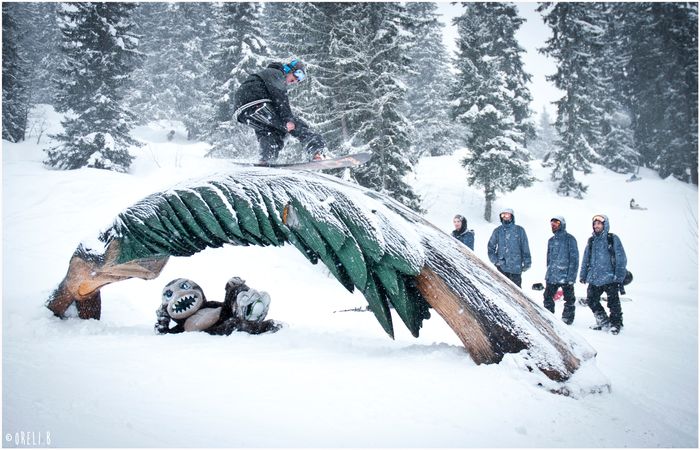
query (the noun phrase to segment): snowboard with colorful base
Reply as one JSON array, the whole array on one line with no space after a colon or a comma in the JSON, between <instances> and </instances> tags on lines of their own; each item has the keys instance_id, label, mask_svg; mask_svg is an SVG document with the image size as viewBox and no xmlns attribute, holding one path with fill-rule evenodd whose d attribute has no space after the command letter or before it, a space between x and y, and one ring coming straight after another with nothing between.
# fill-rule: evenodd
<instances>
[{"instance_id":1,"label":"snowboard with colorful base","mask_svg":"<svg viewBox=\"0 0 700 450\"><path fill-rule=\"evenodd\" d=\"M359 166L369 161L372 157L371 153L361 152L327 159L304 162L292 163L254 163L253 166L260 167L280 168L300 170L324 170L344 168L350 168Z\"/></svg>"}]
</instances>

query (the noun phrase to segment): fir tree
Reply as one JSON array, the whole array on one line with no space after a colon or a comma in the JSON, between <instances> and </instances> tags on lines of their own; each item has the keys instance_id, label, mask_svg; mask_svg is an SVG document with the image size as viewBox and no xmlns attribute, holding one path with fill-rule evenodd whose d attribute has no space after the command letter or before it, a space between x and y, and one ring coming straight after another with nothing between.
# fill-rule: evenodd
<instances>
[{"instance_id":1,"label":"fir tree","mask_svg":"<svg viewBox=\"0 0 700 450\"><path fill-rule=\"evenodd\" d=\"M12 142L18 142L24 139L27 126L27 116L30 108L29 99L29 87L30 83L28 67L28 61L20 51L19 47L21 38L20 29L14 17L18 4L2 3L2 10L2 104L2 139Z\"/></svg>"},{"instance_id":2,"label":"fir tree","mask_svg":"<svg viewBox=\"0 0 700 450\"><path fill-rule=\"evenodd\" d=\"M405 81L408 90L406 98L408 110L407 115L416 133L413 145L416 150L416 156L425 155L442 155L451 153L458 144L457 126L449 117L449 105L448 101L449 87L454 81L449 69L448 55L442 42L442 26L437 17L437 7L436 3L418 2L408 2L406 8L410 21L411 31L415 38L408 55L410 62L405 71Z\"/></svg>"},{"instance_id":3,"label":"fir tree","mask_svg":"<svg viewBox=\"0 0 700 450\"><path fill-rule=\"evenodd\" d=\"M133 158L129 153L129 146L139 144L128 135L134 123L134 116L124 108L123 101L124 94L129 88L129 76L139 59L137 50L138 39L131 31L130 13L135 5L126 3L76 3L63 5L60 18L60 25L63 36L61 47L65 58L62 65L57 107L57 111L68 113L62 123L64 131L53 137L60 143L47 150L47 164L62 169L73 169L83 167L94 167L126 172Z\"/></svg>"},{"instance_id":4,"label":"fir tree","mask_svg":"<svg viewBox=\"0 0 700 450\"><path fill-rule=\"evenodd\" d=\"M508 80L511 64L506 59L518 56L518 46L502 46L504 42L514 43L510 34L517 30L519 22L516 15L511 15L513 5L473 3L465 5L465 14L455 19L458 29L458 57L457 62L458 78L453 90L454 106L451 114L470 129L464 139L470 151L462 162L468 172L468 184L482 187L485 197L484 219L491 221L492 206L499 192L509 192L520 186L530 186L533 180L528 166L529 154L524 146L526 135L517 119L511 90L506 86L513 80ZM513 26L503 27L503 20L513 19Z\"/></svg>"},{"instance_id":5,"label":"fir tree","mask_svg":"<svg viewBox=\"0 0 700 450\"><path fill-rule=\"evenodd\" d=\"M352 141L355 146L368 149L373 155L372 160L356 170L356 179L362 185L387 194L404 204L416 210L420 209L418 197L404 179L411 171L409 156L410 144L407 119L401 112L405 96L405 87L397 77L407 64L404 35L401 23L404 12L404 7L396 3L354 3L351 12L357 20L346 24L345 36L354 44L352 48L360 57L353 61L352 70L346 73L359 90L355 92L354 117L350 118L351 128L357 130ZM362 26L352 36L350 26Z\"/></svg>"},{"instance_id":6,"label":"fir tree","mask_svg":"<svg viewBox=\"0 0 700 450\"><path fill-rule=\"evenodd\" d=\"M640 162L640 156L635 147L633 131L631 125L631 115L628 109L624 106L626 101L624 90L626 54L624 47L625 39L622 25L624 18L614 4L603 3L591 6L600 10L600 16L603 21L601 25L605 27L604 44L601 55L597 59L602 70L603 82L605 90L600 97L600 102L603 112L600 121L602 137L601 147L599 151L601 164L617 173L626 173L635 172Z\"/></svg>"},{"instance_id":7,"label":"fir tree","mask_svg":"<svg viewBox=\"0 0 700 450\"><path fill-rule=\"evenodd\" d=\"M548 162L550 154L552 154L557 140L556 130L553 126L553 121L546 108L544 106L539 116L539 120L536 129L536 134L535 138L528 141L528 148L532 156L543 160L543 166L551 166L551 163Z\"/></svg>"},{"instance_id":8,"label":"fir tree","mask_svg":"<svg viewBox=\"0 0 700 450\"><path fill-rule=\"evenodd\" d=\"M259 3L224 3L219 12L219 34L216 38L217 47L210 61L211 75L214 81L211 100L214 105L214 115L211 121L212 128L208 137L213 146L209 154L221 156L239 156L254 151L257 155L257 145L254 135L249 128L235 122L233 107L235 92L248 75L262 69L268 56L267 46L262 37L262 25L261 20L262 8Z\"/></svg>"},{"instance_id":9,"label":"fir tree","mask_svg":"<svg viewBox=\"0 0 700 450\"><path fill-rule=\"evenodd\" d=\"M557 192L561 195L582 198L587 188L575 179L574 170L580 170L587 174L591 172L590 162L600 162L600 156L596 150L602 147L603 139L600 119L604 113L600 102L605 89L601 64L599 57L602 53L605 32L597 9L583 3L557 3L553 5L546 3L537 8L541 12L548 10L543 18L553 31L553 37L546 41L546 46L540 51L554 58L558 62L557 72L547 78L566 94L557 102L557 114L556 127L561 139L552 160L553 166L551 179L558 182Z\"/></svg>"},{"instance_id":10,"label":"fir tree","mask_svg":"<svg viewBox=\"0 0 700 450\"><path fill-rule=\"evenodd\" d=\"M684 181L698 183L698 40L698 25L697 4L679 3L660 3L651 5L655 35L660 38L660 53L665 56L664 63L659 69L660 73L658 78L663 96L662 110L663 114L660 130L654 137L654 142L660 151L652 164L662 177L673 176Z\"/></svg>"}]
</instances>

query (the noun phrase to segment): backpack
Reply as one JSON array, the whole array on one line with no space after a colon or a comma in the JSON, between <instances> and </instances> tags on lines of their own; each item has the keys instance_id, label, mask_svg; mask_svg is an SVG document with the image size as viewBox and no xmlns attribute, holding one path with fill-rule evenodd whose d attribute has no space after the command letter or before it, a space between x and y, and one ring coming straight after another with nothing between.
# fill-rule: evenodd
<instances>
[{"instance_id":1,"label":"backpack","mask_svg":"<svg viewBox=\"0 0 700 450\"><path fill-rule=\"evenodd\" d=\"M613 233L607 233L608 250L610 255L611 261L613 268L613 272L617 271L616 270L616 259L614 249ZM631 283L633 279L633 274L627 269L622 285L625 286ZM589 267L592 256L592 244L594 237L590 236L587 245L588 249L589 261L588 260Z\"/></svg>"}]
</instances>

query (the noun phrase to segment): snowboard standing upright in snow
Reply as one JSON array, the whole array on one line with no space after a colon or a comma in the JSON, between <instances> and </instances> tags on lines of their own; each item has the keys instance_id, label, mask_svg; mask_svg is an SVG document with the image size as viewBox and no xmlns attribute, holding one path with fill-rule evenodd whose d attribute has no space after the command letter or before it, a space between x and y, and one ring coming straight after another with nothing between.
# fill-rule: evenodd
<instances>
[{"instance_id":1,"label":"snowboard standing upright in snow","mask_svg":"<svg viewBox=\"0 0 700 450\"><path fill-rule=\"evenodd\" d=\"M286 64L274 62L270 64L264 69L248 77L241 85L235 94L234 119L253 128L260 146L261 155L260 164L265 165L275 161L284 145L284 141L288 134L293 136L300 141L313 160L323 159L326 145L321 135L313 132L305 122L292 114L287 93L288 86L303 81L306 77L306 71L304 63L298 59L294 59Z\"/></svg>"}]
</instances>

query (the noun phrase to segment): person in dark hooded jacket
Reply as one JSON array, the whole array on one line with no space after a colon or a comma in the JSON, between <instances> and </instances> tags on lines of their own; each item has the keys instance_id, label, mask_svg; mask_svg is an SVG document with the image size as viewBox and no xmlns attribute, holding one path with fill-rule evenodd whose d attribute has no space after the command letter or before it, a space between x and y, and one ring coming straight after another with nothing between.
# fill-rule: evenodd
<instances>
[{"instance_id":1,"label":"person in dark hooded jacket","mask_svg":"<svg viewBox=\"0 0 700 450\"><path fill-rule=\"evenodd\" d=\"M581 262L580 277L580 282L589 284L587 291L587 303L593 313L597 323L593 328L599 330L609 330L614 334L618 334L623 327L622 312L619 296L619 291L625 278L627 271L626 267L627 263L626 255L622 243L617 235L609 234L610 225L608 217L604 215L595 215L592 220L593 233L587 245ZM609 318L600 302L600 297L604 291L607 295L607 303L610 313Z\"/></svg>"},{"instance_id":2,"label":"person in dark hooded jacket","mask_svg":"<svg viewBox=\"0 0 700 450\"><path fill-rule=\"evenodd\" d=\"M519 287L521 287L522 279L522 272L528 270L531 266L531 257L528 240L525 230L520 226L515 224L515 217L512 209L503 209L499 215L501 223L493 232L491 237L488 242L488 256L491 262L496 266L499 271L512 281Z\"/></svg>"},{"instance_id":3,"label":"person in dark hooded jacket","mask_svg":"<svg viewBox=\"0 0 700 450\"><path fill-rule=\"evenodd\" d=\"M291 110L287 93L288 86L303 81L306 77L306 68L302 61L294 59L286 64L276 62L270 64L264 69L248 77L236 91L234 103L234 119L253 128L259 143L261 152L261 163L268 163L276 159L284 145L284 140L289 133L299 140L314 160L323 158L325 150L325 142L319 134L313 132L304 121L294 116Z\"/></svg>"},{"instance_id":4,"label":"person in dark hooded jacket","mask_svg":"<svg viewBox=\"0 0 700 450\"><path fill-rule=\"evenodd\" d=\"M462 216L458 214L453 219L453 223L455 228L452 232L452 236L454 237L466 245L472 250L474 250L474 241L475 235L473 230L467 230L467 220Z\"/></svg>"},{"instance_id":5,"label":"person in dark hooded jacket","mask_svg":"<svg viewBox=\"0 0 700 450\"><path fill-rule=\"evenodd\" d=\"M566 222L562 216L555 216L549 221L553 235L548 241L547 256L547 269L545 277L546 285L544 293L544 307L553 313L555 312L555 306L554 297L560 287L563 292L565 304L561 319L567 324L572 324L575 316L575 298L574 285L578 271L579 255L576 239L566 231Z\"/></svg>"}]
</instances>

